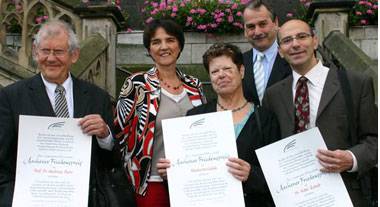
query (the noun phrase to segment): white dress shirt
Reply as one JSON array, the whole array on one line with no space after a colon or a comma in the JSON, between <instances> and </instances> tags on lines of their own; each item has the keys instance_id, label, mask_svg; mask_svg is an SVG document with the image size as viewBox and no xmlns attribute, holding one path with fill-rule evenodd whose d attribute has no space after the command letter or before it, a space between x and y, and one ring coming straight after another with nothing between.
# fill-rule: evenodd
<instances>
[{"instance_id":1,"label":"white dress shirt","mask_svg":"<svg viewBox=\"0 0 380 207\"><path fill-rule=\"evenodd\" d=\"M307 83L309 96L310 114L310 122L306 129L312 128L316 126L316 121L318 109L322 94L329 70L329 68L323 66L321 61L320 60L309 72L304 75L308 80ZM298 79L302 76L293 70L293 81L292 85L293 97L293 101L294 101L296 90L296 86ZM353 168L348 172L353 172L357 171L357 161L355 155L351 151L347 150L352 155L353 159Z\"/></svg>"},{"instance_id":2,"label":"white dress shirt","mask_svg":"<svg viewBox=\"0 0 380 207\"><path fill-rule=\"evenodd\" d=\"M70 118L74 118L74 110L73 89L73 83L70 72L69 75L67 79L62 83L62 85L65 89L65 96L67 103L69 115ZM42 79L45 86L45 89L49 98L51 105L53 108L54 111L55 109L55 90L58 84L49 82L44 78L42 74L41 75ZM114 144L113 141L112 132L111 134L110 130L108 126L109 135L108 137L101 139L97 137L97 140L100 147L104 149L111 150L112 150Z\"/></svg>"},{"instance_id":3,"label":"white dress shirt","mask_svg":"<svg viewBox=\"0 0 380 207\"><path fill-rule=\"evenodd\" d=\"M278 53L278 46L277 41L275 41L270 48L262 52L259 51L254 48L252 49L253 51L253 60L253 66L255 62L257 57L257 53L263 53L264 55L263 61L264 71L265 72L264 77L265 82L264 83L265 88L266 88L274 64L276 57ZM250 69L253 70L253 67Z\"/></svg>"}]
</instances>

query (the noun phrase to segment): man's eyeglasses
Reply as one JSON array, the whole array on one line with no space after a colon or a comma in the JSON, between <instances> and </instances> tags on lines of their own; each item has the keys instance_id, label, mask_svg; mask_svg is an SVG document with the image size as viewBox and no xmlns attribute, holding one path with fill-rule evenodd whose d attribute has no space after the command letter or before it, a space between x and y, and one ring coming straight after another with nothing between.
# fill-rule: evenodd
<instances>
[{"instance_id":1,"label":"man's eyeglasses","mask_svg":"<svg viewBox=\"0 0 380 207\"><path fill-rule=\"evenodd\" d=\"M282 45L286 45L286 46L291 44L291 42L292 44L295 38L298 41L303 41L309 38L310 37L314 36L313 35L308 33L299 33L293 36L288 36L280 40L279 44Z\"/></svg>"},{"instance_id":2,"label":"man's eyeglasses","mask_svg":"<svg viewBox=\"0 0 380 207\"><path fill-rule=\"evenodd\" d=\"M52 49L44 48L40 48L39 51L41 55L45 56L49 56L51 54L57 57L61 57L65 55L67 52L67 50L61 49Z\"/></svg>"}]
</instances>

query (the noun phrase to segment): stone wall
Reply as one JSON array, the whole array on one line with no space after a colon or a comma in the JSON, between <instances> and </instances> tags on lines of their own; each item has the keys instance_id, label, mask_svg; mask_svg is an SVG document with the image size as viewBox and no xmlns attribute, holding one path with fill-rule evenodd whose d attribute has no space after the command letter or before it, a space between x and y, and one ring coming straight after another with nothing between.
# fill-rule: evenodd
<instances>
[{"instance_id":1,"label":"stone wall","mask_svg":"<svg viewBox=\"0 0 380 207\"><path fill-rule=\"evenodd\" d=\"M349 38L371 58L374 59L378 59L378 27L376 26L358 26L356 27L351 27L349 30Z\"/></svg>"},{"instance_id":2,"label":"stone wall","mask_svg":"<svg viewBox=\"0 0 380 207\"><path fill-rule=\"evenodd\" d=\"M234 35L216 36L202 33L186 32L185 35L185 46L183 51L178 61L178 64L202 64L202 56L207 49L213 44L217 42L228 42L239 46L242 51L246 51L250 49L251 45L245 39L244 35ZM117 55L116 53L117 61L116 61L118 65L131 64L153 64L153 62L148 55L146 50L143 45L142 35L142 31L136 31L131 33L119 33L118 38Z\"/></svg>"}]
</instances>

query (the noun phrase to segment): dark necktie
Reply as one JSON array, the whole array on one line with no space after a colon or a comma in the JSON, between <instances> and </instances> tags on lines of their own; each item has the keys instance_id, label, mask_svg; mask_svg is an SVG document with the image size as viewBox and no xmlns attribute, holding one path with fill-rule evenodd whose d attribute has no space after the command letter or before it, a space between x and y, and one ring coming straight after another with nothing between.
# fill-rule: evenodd
<instances>
[{"instance_id":1,"label":"dark necktie","mask_svg":"<svg viewBox=\"0 0 380 207\"><path fill-rule=\"evenodd\" d=\"M63 117L68 118L69 116L67 102L65 96L65 90L63 86L58 84L55 90L55 113L57 117Z\"/></svg>"},{"instance_id":2,"label":"dark necktie","mask_svg":"<svg viewBox=\"0 0 380 207\"><path fill-rule=\"evenodd\" d=\"M295 133L298 133L306 130L308 125L309 125L310 119L310 113L309 96L307 83L308 79L306 77L302 76L301 76L297 82L295 98L294 102L295 106Z\"/></svg>"}]
</instances>

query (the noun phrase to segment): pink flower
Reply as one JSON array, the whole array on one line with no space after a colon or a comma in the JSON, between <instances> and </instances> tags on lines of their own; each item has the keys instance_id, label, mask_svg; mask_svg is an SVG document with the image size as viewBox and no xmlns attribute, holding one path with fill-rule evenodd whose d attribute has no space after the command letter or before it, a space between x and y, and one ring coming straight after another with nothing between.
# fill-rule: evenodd
<instances>
[{"instance_id":1,"label":"pink flower","mask_svg":"<svg viewBox=\"0 0 380 207\"><path fill-rule=\"evenodd\" d=\"M151 4L154 8L158 7L158 3L156 2L151 2Z\"/></svg>"},{"instance_id":2,"label":"pink flower","mask_svg":"<svg viewBox=\"0 0 380 207\"><path fill-rule=\"evenodd\" d=\"M290 18L294 16L294 14L290 12L286 14L286 17Z\"/></svg>"},{"instance_id":3,"label":"pink flower","mask_svg":"<svg viewBox=\"0 0 380 207\"><path fill-rule=\"evenodd\" d=\"M188 16L186 21L190 23L193 21L193 20L191 16Z\"/></svg>"},{"instance_id":4,"label":"pink flower","mask_svg":"<svg viewBox=\"0 0 380 207\"><path fill-rule=\"evenodd\" d=\"M234 22L233 25L237 27L242 29L243 27L243 25L239 22Z\"/></svg>"},{"instance_id":5,"label":"pink flower","mask_svg":"<svg viewBox=\"0 0 380 207\"><path fill-rule=\"evenodd\" d=\"M217 18L216 21L218 23L220 23L224 20L221 18Z\"/></svg>"},{"instance_id":6,"label":"pink flower","mask_svg":"<svg viewBox=\"0 0 380 207\"><path fill-rule=\"evenodd\" d=\"M202 25L198 25L197 28L199 30L204 30L208 27L206 25L200 24Z\"/></svg>"},{"instance_id":7,"label":"pink flower","mask_svg":"<svg viewBox=\"0 0 380 207\"><path fill-rule=\"evenodd\" d=\"M170 17L171 16L172 17L176 17L178 15L175 13L171 13Z\"/></svg>"},{"instance_id":8,"label":"pink flower","mask_svg":"<svg viewBox=\"0 0 380 207\"><path fill-rule=\"evenodd\" d=\"M365 5L367 3L364 1L359 1L358 4L361 5Z\"/></svg>"},{"instance_id":9,"label":"pink flower","mask_svg":"<svg viewBox=\"0 0 380 207\"><path fill-rule=\"evenodd\" d=\"M372 3L368 1L366 4L368 5L366 6L372 7Z\"/></svg>"},{"instance_id":10,"label":"pink flower","mask_svg":"<svg viewBox=\"0 0 380 207\"><path fill-rule=\"evenodd\" d=\"M374 14L374 11L369 9L369 10L366 11L367 14L372 15Z\"/></svg>"},{"instance_id":11,"label":"pink flower","mask_svg":"<svg viewBox=\"0 0 380 207\"><path fill-rule=\"evenodd\" d=\"M42 17L40 16L35 18L35 22L36 24L40 24L42 21Z\"/></svg>"},{"instance_id":12,"label":"pink flower","mask_svg":"<svg viewBox=\"0 0 380 207\"><path fill-rule=\"evenodd\" d=\"M151 15L156 15L159 11L159 10L155 8L155 9L150 12Z\"/></svg>"},{"instance_id":13,"label":"pink flower","mask_svg":"<svg viewBox=\"0 0 380 207\"><path fill-rule=\"evenodd\" d=\"M178 11L178 7L174 5L172 8L172 12L177 12Z\"/></svg>"},{"instance_id":14,"label":"pink flower","mask_svg":"<svg viewBox=\"0 0 380 207\"><path fill-rule=\"evenodd\" d=\"M233 10L238 8L238 4L237 3L233 3L235 4L232 4L231 9L233 9Z\"/></svg>"},{"instance_id":15,"label":"pink flower","mask_svg":"<svg viewBox=\"0 0 380 207\"><path fill-rule=\"evenodd\" d=\"M149 24L149 23L153 21L153 18L152 17L148 17L150 18L146 19L145 23Z\"/></svg>"},{"instance_id":16,"label":"pink flower","mask_svg":"<svg viewBox=\"0 0 380 207\"><path fill-rule=\"evenodd\" d=\"M375 10L379 9L378 8L378 5L373 5L372 9L373 8Z\"/></svg>"},{"instance_id":17,"label":"pink flower","mask_svg":"<svg viewBox=\"0 0 380 207\"><path fill-rule=\"evenodd\" d=\"M232 15L229 15L228 18L228 22L231 23L235 20L234 19Z\"/></svg>"},{"instance_id":18,"label":"pink flower","mask_svg":"<svg viewBox=\"0 0 380 207\"><path fill-rule=\"evenodd\" d=\"M359 11L357 11L356 10L355 15L360 16L363 14Z\"/></svg>"},{"instance_id":19,"label":"pink flower","mask_svg":"<svg viewBox=\"0 0 380 207\"><path fill-rule=\"evenodd\" d=\"M207 11L207 10L199 8L198 7L197 11L200 15L204 15Z\"/></svg>"},{"instance_id":20,"label":"pink flower","mask_svg":"<svg viewBox=\"0 0 380 207\"><path fill-rule=\"evenodd\" d=\"M128 28L126 32L129 33L133 32L134 31L130 28Z\"/></svg>"},{"instance_id":21,"label":"pink flower","mask_svg":"<svg viewBox=\"0 0 380 207\"><path fill-rule=\"evenodd\" d=\"M251 1L249 0L242 0L239 2L243 5L245 5L249 3Z\"/></svg>"},{"instance_id":22,"label":"pink flower","mask_svg":"<svg viewBox=\"0 0 380 207\"><path fill-rule=\"evenodd\" d=\"M217 28L218 25L214 23L213 23L209 25L211 26L209 27L213 28Z\"/></svg>"},{"instance_id":23,"label":"pink flower","mask_svg":"<svg viewBox=\"0 0 380 207\"><path fill-rule=\"evenodd\" d=\"M242 16L242 12L240 11L239 11L235 14L238 16Z\"/></svg>"},{"instance_id":24,"label":"pink flower","mask_svg":"<svg viewBox=\"0 0 380 207\"><path fill-rule=\"evenodd\" d=\"M183 2L181 2L180 5L180 7L185 7L185 3Z\"/></svg>"},{"instance_id":25,"label":"pink flower","mask_svg":"<svg viewBox=\"0 0 380 207\"><path fill-rule=\"evenodd\" d=\"M362 19L360 22L361 25L367 25L368 23L369 22L365 19Z\"/></svg>"},{"instance_id":26,"label":"pink flower","mask_svg":"<svg viewBox=\"0 0 380 207\"><path fill-rule=\"evenodd\" d=\"M159 6L160 10L164 10L166 7L166 3L165 2L161 2Z\"/></svg>"},{"instance_id":27,"label":"pink flower","mask_svg":"<svg viewBox=\"0 0 380 207\"><path fill-rule=\"evenodd\" d=\"M190 12L192 14L194 14L198 12L194 9L191 9Z\"/></svg>"},{"instance_id":28,"label":"pink flower","mask_svg":"<svg viewBox=\"0 0 380 207\"><path fill-rule=\"evenodd\" d=\"M167 0L167 4L170 4L174 2L173 0Z\"/></svg>"}]
</instances>

